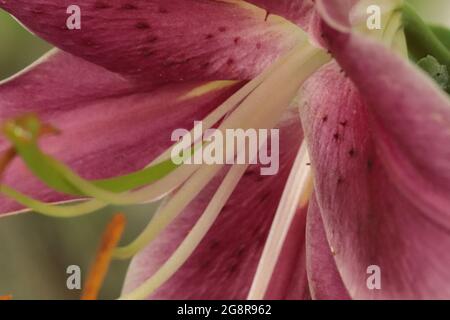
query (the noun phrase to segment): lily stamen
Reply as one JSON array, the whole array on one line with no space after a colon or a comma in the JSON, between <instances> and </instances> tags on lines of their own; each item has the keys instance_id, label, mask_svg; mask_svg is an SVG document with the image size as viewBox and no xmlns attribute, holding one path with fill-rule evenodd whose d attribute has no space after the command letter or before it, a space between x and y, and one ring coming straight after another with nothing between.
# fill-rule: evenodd
<instances>
[{"instance_id":1,"label":"lily stamen","mask_svg":"<svg viewBox=\"0 0 450 320\"><path fill-rule=\"evenodd\" d=\"M12 147L0 161L0 170L5 170L0 192L16 201L1 201L2 215L25 207L54 216L77 216L106 206L149 203L163 198L160 208L140 235L127 246L114 249L124 226L110 227L87 283L83 299L96 299L112 258L132 258L120 299L424 299L443 299L450 297L448 260L450 191L450 102L448 29L423 22L407 0L341 1L319 0L272 1L262 0L171 1L151 0L129 5L110 0L108 6L88 5L96 0L85 0L73 38L63 25L67 4L56 1L0 0L0 6L57 48L31 68L0 83L0 103L4 120L11 119L3 132ZM39 129L39 119L12 117L32 112L64 129L62 137L38 140L39 135L52 132L52 128ZM235 143L228 154L222 149L227 131L233 132ZM259 157L238 159L236 145ZM72 206L53 205L68 198L86 202ZM268 178L261 170L268 163L277 165ZM69 18L66 25L70 31L74 27ZM185 126L194 123L193 131Z\"/></svg>"},{"instance_id":2,"label":"lily stamen","mask_svg":"<svg viewBox=\"0 0 450 320\"><path fill-rule=\"evenodd\" d=\"M271 73L254 89L228 118L219 126L218 130L223 130L237 128L243 129L254 128L263 128L268 129L273 128L296 95L298 90L309 75L320 67L330 59L324 51L307 44L303 44L298 46L281 59L282 63L275 69L270 68ZM143 232L128 246L116 250L114 256L118 258L125 259L130 257L142 249L159 235L169 223L173 221L219 171L224 165L204 166L190 178L154 219L149 224ZM271 89L281 84L290 83L277 90L277 94L272 94ZM235 95L242 98L242 93L238 91Z\"/></svg>"},{"instance_id":3,"label":"lily stamen","mask_svg":"<svg viewBox=\"0 0 450 320\"><path fill-rule=\"evenodd\" d=\"M249 300L263 299L268 287L274 271L280 254L286 239L291 224L298 209L306 207L313 190L312 172L311 167L307 165L310 161L308 151L305 143L303 143L299 151L293 166L282 196L263 251L258 266L248 297Z\"/></svg>"},{"instance_id":4,"label":"lily stamen","mask_svg":"<svg viewBox=\"0 0 450 320\"><path fill-rule=\"evenodd\" d=\"M9 148L1 155L0 160L0 176L1 176L11 162L15 157L17 154L14 148Z\"/></svg>"},{"instance_id":5,"label":"lily stamen","mask_svg":"<svg viewBox=\"0 0 450 320\"><path fill-rule=\"evenodd\" d=\"M148 279L140 286L131 292L119 298L123 300L136 299L144 299L150 295L170 278L184 263L190 256L215 222L222 209L248 167L248 165L235 165L230 170L221 184L205 211L192 229L180 245L166 262L160 268L153 276Z\"/></svg>"},{"instance_id":6,"label":"lily stamen","mask_svg":"<svg viewBox=\"0 0 450 320\"><path fill-rule=\"evenodd\" d=\"M212 128L212 126L220 121L224 117L231 112L238 106L254 91L278 68L287 61L287 59L292 55L292 51L278 60L255 78L246 84L237 92L216 108L202 120L202 125L205 130ZM155 163L169 158L173 148L177 147L178 144L176 144L164 152L156 159L151 163ZM186 135L192 135L195 128L194 128ZM186 99L189 95L181 98L182 99Z\"/></svg>"},{"instance_id":7,"label":"lily stamen","mask_svg":"<svg viewBox=\"0 0 450 320\"><path fill-rule=\"evenodd\" d=\"M116 214L108 225L102 237L101 244L97 254L93 265L87 278L81 298L83 300L96 300L110 265L113 251L120 239L124 230L125 224L125 216L122 214Z\"/></svg>"}]
</instances>

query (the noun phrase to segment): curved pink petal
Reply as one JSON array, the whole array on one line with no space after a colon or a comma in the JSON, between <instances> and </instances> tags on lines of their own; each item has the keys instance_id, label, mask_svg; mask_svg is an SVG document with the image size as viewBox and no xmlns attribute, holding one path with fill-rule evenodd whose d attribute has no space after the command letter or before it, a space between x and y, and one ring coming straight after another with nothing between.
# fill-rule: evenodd
<instances>
[{"instance_id":1,"label":"curved pink petal","mask_svg":"<svg viewBox=\"0 0 450 320\"><path fill-rule=\"evenodd\" d=\"M343 32L324 25L324 35L334 56L346 73L354 82L360 91L369 107L377 130L376 139L384 151L383 161L388 164L389 174L395 177L404 194L413 200L436 221L450 228L450 149L450 99L431 79L418 69L380 44L357 34ZM424 197L417 198L416 193L422 193Z\"/></svg>"},{"instance_id":2,"label":"curved pink petal","mask_svg":"<svg viewBox=\"0 0 450 320\"><path fill-rule=\"evenodd\" d=\"M195 98L178 99L202 83L188 83L160 87L156 90L144 85L137 85L114 73L66 53L56 52L48 57L26 72L0 85L0 121L22 114L32 112L38 114L43 120L61 129L62 135L44 138L41 146L48 152L65 162L82 175L88 178L103 178L134 171L147 165L156 156L172 144L170 140L172 131L177 128L192 128L195 120L200 120L229 96L236 91L238 85L229 86ZM58 201L66 198L42 186L17 159L7 170L3 181L7 184L45 201ZM2 198L0 204L0 213L20 209L13 201ZM4 150L8 145L4 139L0 143L0 148Z\"/></svg>"},{"instance_id":3,"label":"curved pink petal","mask_svg":"<svg viewBox=\"0 0 450 320\"><path fill-rule=\"evenodd\" d=\"M381 20L381 29L385 29L389 21L388 17L390 12L397 10L402 4L403 0L375 0L371 2L366 0L317 0L314 13L310 20L309 32L311 37L322 47L328 47L327 40L333 39L334 36L328 33L331 29L340 32L347 33L351 31L352 27L358 29L365 25L370 15L367 12L368 7L373 5L379 8L383 17ZM365 33L364 36L371 36L370 33ZM375 35L377 30L371 30Z\"/></svg>"},{"instance_id":4,"label":"curved pink petal","mask_svg":"<svg viewBox=\"0 0 450 320\"><path fill-rule=\"evenodd\" d=\"M65 11L74 1L30 0L7 0L0 2L0 6L10 12L38 35L66 51L118 73L153 82L166 82L196 80L251 79L263 70L280 55L293 47L299 39L299 33L295 26L280 19L266 19L265 11L240 1L155 0L127 2L116 0L80 0L75 3L81 10L81 29L69 30L65 24L70 15Z\"/></svg>"},{"instance_id":5,"label":"curved pink petal","mask_svg":"<svg viewBox=\"0 0 450 320\"><path fill-rule=\"evenodd\" d=\"M358 90L349 79L345 78L337 65L333 63L325 67L309 80L305 87L305 100L308 104L303 108L302 120L315 172L316 194L328 241L334 251L336 264L351 298L387 298L391 299L428 298L449 298L450 294L448 283L450 276L448 247L450 243L450 230L440 221L445 221L445 213L436 209L447 200L439 196L448 196L447 171L443 171L439 177L434 176L450 159L446 154L448 143L444 143L445 117L448 107L431 82L395 56L383 55L386 69L376 68L379 73L375 73L371 66L380 57L378 51L370 51L373 58L365 63L364 73L357 74L353 66L358 64L355 57L352 63L348 61L342 63L357 80ZM366 285L369 278L368 266L377 265L381 268L381 290L371 289ZM444 122L435 122L430 114L443 116ZM416 148L422 149L422 159L415 158ZM408 163L392 161L395 155ZM430 201L430 193L435 205L423 206ZM399 73L395 80L389 77L395 72ZM369 109L363 101L362 97L370 103ZM426 184L419 177L426 177ZM430 182L435 184L429 190ZM405 174L410 180L404 180Z\"/></svg>"},{"instance_id":6,"label":"curved pink petal","mask_svg":"<svg viewBox=\"0 0 450 320\"><path fill-rule=\"evenodd\" d=\"M306 267L305 234L306 218L308 208L307 207L299 208L291 224L271 279L264 299L275 300L310 300L311 298L308 282Z\"/></svg>"},{"instance_id":7,"label":"curved pink petal","mask_svg":"<svg viewBox=\"0 0 450 320\"><path fill-rule=\"evenodd\" d=\"M353 8L361 0L317 0L316 4L317 10L324 21L331 26L336 29L342 30L350 28L350 19L349 14Z\"/></svg>"},{"instance_id":8,"label":"curved pink petal","mask_svg":"<svg viewBox=\"0 0 450 320\"><path fill-rule=\"evenodd\" d=\"M322 300L346 300L350 299L347 290L344 285L341 277L337 269L333 254L333 248L330 248L325 232L321 215L315 196L313 195L309 205L306 223L306 265L310 291L313 299Z\"/></svg>"},{"instance_id":9,"label":"curved pink petal","mask_svg":"<svg viewBox=\"0 0 450 320\"><path fill-rule=\"evenodd\" d=\"M192 255L172 277L149 298L156 299L245 299L249 291L266 238L286 181L297 152L302 135L298 120L290 120L290 124L280 129L280 172L273 176L261 176L258 166L251 166L242 179L221 213L219 217ZM200 195L154 242L133 258L125 282L124 293L130 292L153 274L168 258L184 238L205 208L215 190L222 178L218 176ZM288 295L291 293L276 291L277 295Z\"/></svg>"},{"instance_id":10,"label":"curved pink petal","mask_svg":"<svg viewBox=\"0 0 450 320\"><path fill-rule=\"evenodd\" d=\"M307 30L309 27L310 20L312 15L314 11L314 0L279 0L275 1L271 0L247 0L247 1L267 10L268 15L272 14L276 14L282 16L291 21L302 27L302 29Z\"/></svg>"}]
</instances>

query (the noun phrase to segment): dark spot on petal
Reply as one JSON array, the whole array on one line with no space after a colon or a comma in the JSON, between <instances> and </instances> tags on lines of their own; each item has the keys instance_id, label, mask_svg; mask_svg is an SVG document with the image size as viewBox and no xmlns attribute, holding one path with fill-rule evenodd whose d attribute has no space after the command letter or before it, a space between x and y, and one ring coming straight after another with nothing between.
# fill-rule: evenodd
<instances>
[{"instance_id":1,"label":"dark spot on petal","mask_svg":"<svg viewBox=\"0 0 450 320\"><path fill-rule=\"evenodd\" d=\"M157 41L158 39L158 37L156 36L150 36L147 40L148 43L153 43Z\"/></svg>"},{"instance_id":2,"label":"dark spot on petal","mask_svg":"<svg viewBox=\"0 0 450 320\"><path fill-rule=\"evenodd\" d=\"M269 200L270 198L271 192L272 191L268 190L264 192L261 198L262 198L264 202L264 200Z\"/></svg>"},{"instance_id":3,"label":"dark spot on petal","mask_svg":"<svg viewBox=\"0 0 450 320\"><path fill-rule=\"evenodd\" d=\"M261 42L260 44L259 41L256 45L256 47L258 50L262 48Z\"/></svg>"},{"instance_id":4,"label":"dark spot on petal","mask_svg":"<svg viewBox=\"0 0 450 320\"><path fill-rule=\"evenodd\" d=\"M228 64L226 65L230 65L229 66L234 64L234 60L235 59L229 58L226 63Z\"/></svg>"},{"instance_id":5,"label":"dark spot on petal","mask_svg":"<svg viewBox=\"0 0 450 320\"><path fill-rule=\"evenodd\" d=\"M328 115L326 115L322 117L322 121L325 122L329 121L328 120Z\"/></svg>"},{"instance_id":6,"label":"dark spot on petal","mask_svg":"<svg viewBox=\"0 0 450 320\"><path fill-rule=\"evenodd\" d=\"M103 1L96 1L94 5L94 8L97 9L108 9L113 7L109 4Z\"/></svg>"},{"instance_id":7,"label":"dark spot on petal","mask_svg":"<svg viewBox=\"0 0 450 320\"><path fill-rule=\"evenodd\" d=\"M241 39L240 37L236 37L235 39L234 37L234 42L235 44L239 44Z\"/></svg>"},{"instance_id":8,"label":"dark spot on petal","mask_svg":"<svg viewBox=\"0 0 450 320\"><path fill-rule=\"evenodd\" d=\"M93 47L95 44L95 42L90 38L83 38L81 41L83 46Z\"/></svg>"},{"instance_id":9,"label":"dark spot on petal","mask_svg":"<svg viewBox=\"0 0 450 320\"><path fill-rule=\"evenodd\" d=\"M205 259L201 259L203 260L199 263L201 263L199 267L202 271L203 269L205 273L206 272L211 268L211 261L213 260Z\"/></svg>"},{"instance_id":10,"label":"dark spot on petal","mask_svg":"<svg viewBox=\"0 0 450 320\"><path fill-rule=\"evenodd\" d=\"M164 61L163 64L163 66L168 67L172 67L181 65L187 62L188 61Z\"/></svg>"},{"instance_id":11,"label":"dark spot on petal","mask_svg":"<svg viewBox=\"0 0 450 320\"><path fill-rule=\"evenodd\" d=\"M127 4L123 4L121 7L121 9L126 10L135 10L139 8L135 5L130 3L125 3Z\"/></svg>"},{"instance_id":12,"label":"dark spot on petal","mask_svg":"<svg viewBox=\"0 0 450 320\"><path fill-rule=\"evenodd\" d=\"M373 168L373 164L374 166L373 160L369 159L368 159L367 163L367 167L370 172Z\"/></svg>"},{"instance_id":13,"label":"dark spot on petal","mask_svg":"<svg viewBox=\"0 0 450 320\"><path fill-rule=\"evenodd\" d=\"M153 55L154 54L154 50L153 52L152 50L148 48L143 48L141 52L142 52L143 56L148 57Z\"/></svg>"},{"instance_id":14,"label":"dark spot on petal","mask_svg":"<svg viewBox=\"0 0 450 320\"><path fill-rule=\"evenodd\" d=\"M210 39L214 38L214 35L212 34L207 34L206 37L206 39Z\"/></svg>"},{"instance_id":15,"label":"dark spot on petal","mask_svg":"<svg viewBox=\"0 0 450 320\"><path fill-rule=\"evenodd\" d=\"M339 177L337 181L337 184L340 185L344 182L344 179L341 177Z\"/></svg>"},{"instance_id":16,"label":"dark spot on petal","mask_svg":"<svg viewBox=\"0 0 450 320\"><path fill-rule=\"evenodd\" d=\"M201 67L201 68L205 69L209 67L210 65L210 63L208 62L206 62L202 64Z\"/></svg>"},{"instance_id":17,"label":"dark spot on petal","mask_svg":"<svg viewBox=\"0 0 450 320\"><path fill-rule=\"evenodd\" d=\"M210 243L210 249L213 250L217 249L218 248L220 244L219 241L215 240L211 240Z\"/></svg>"},{"instance_id":18,"label":"dark spot on petal","mask_svg":"<svg viewBox=\"0 0 450 320\"><path fill-rule=\"evenodd\" d=\"M350 157L355 157L356 155L356 150L353 148L351 148L348 153Z\"/></svg>"},{"instance_id":19,"label":"dark spot on petal","mask_svg":"<svg viewBox=\"0 0 450 320\"><path fill-rule=\"evenodd\" d=\"M246 176L259 176L259 171L255 170L247 170L245 173Z\"/></svg>"},{"instance_id":20,"label":"dark spot on petal","mask_svg":"<svg viewBox=\"0 0 450 320\"><path fill-rule=\"evenodd\" d=\"M36 15L40 15L44 13L44 10L42 8L38 7L35 7L31 9L31 13Z\"/></svg>"},{"instance_id":21,"label":"dark spot on petal","mask_svg":"<svg viewBox=\"0 0 450 320\"><path fill-rule=\"evenodd\" d=\"M341 121L340 124L341 126L346 127L348 123L347 121Z\"/></svg>"},{"instance_id":22,"label":"dark spot on petal","mask_svg":"<svg viewBox=\"0 0 450 320\"><path fill-rule=\"evenodd\" d=\"M159 9L159 13L163 14L167 14L168 12L169 11L165 8L161 7Z\"/></svg>"},{"instance_id":23,"label":"dark spot on petal","mask_svg":"<svg viewBox=\"0 0 450 320\"><path fill-rule=\"evenodd\" d=\"M340 137L339 132L338 134L337 132L333 134L333 139L336 141L338 141Z\"/></svg>"},{"instance_id":24,"label":"dark spot on petal","mask_svg":"<svg viewBox=\"0 0 450 320\"><path fill-rule=\"evenodd\" d=\"M227 28L223 26L222 26L217 29L221 32L223 32L227 31Z\"/></svg>"},{"instance_id":25,"label":"dark spot on petal","mask_svg":"<svg viewBox=\"0 0 450 320\"><path fill-rule=\"evenodd\" d=\"M237 258L241 258L244 254L245 253L245 249L242 245L241 248L240 246L236 252L236 256Z\"/></svg>"},{"instance_id":26,"label":"dark spot on petal","mask_svg":"<svg viewBox=\"0 0 450 320\"><path fill-rule=\"evenodd\" d=\"M142 30L149 29L150 27L150 26L147 22L143 21L139 22L138 21L135 25L136 28Z\"/></svg>"},{"instance_id":27,"label":"dark spot on petal","mask_svg":"<svg viewBox=\"0 0 450 320\"><path fill-rule=\"evenodd\" d=\"M239 266L237 262L233 262L233 264L229 267L228 271L229 275L231 275L235 274L238 270L238 266Z\"/></svg>"}]
</instances>

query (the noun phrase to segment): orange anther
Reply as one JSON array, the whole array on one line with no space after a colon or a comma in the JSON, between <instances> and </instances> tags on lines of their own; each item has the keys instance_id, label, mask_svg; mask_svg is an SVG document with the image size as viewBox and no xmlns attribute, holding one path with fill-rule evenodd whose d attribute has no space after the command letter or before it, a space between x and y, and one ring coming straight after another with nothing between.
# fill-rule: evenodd
<instances>
[{"instance_id":1,"label":"orange anther","mask_svg":"<svg viewBox=\"0 0 450 320\"><path fill-rule=\"evenodd\" d=\"M14 148L8 148L7 150L3 152L4 153L0 155L0 177L14 158L16 156L16 152Z\"/></svg>"},{"instance_id":2,"label":"orange anther","mask_svg":"<svg viewBox=\"0 0 450 320\"><path fill-rule=\"evenodd\" d=\"M57 135L61 133L60 129L57 128L49 124L43 124L40 130L39 135L39 136L50 135Z\"/></svg>"},{"instance_id":3,"label":"orange anther","mask_svg":"<svg viewBox=\"0 0 450 320\"><path fill-rule=\"evenodd\" d=\"M103 235L100 247L93 265L87 278L81 298L83 300L96 300L109 268L113 251L117 245L120 239L124 229L126 220L124 214L116 214L108 225Z\"/></svg>"}]
</instances>

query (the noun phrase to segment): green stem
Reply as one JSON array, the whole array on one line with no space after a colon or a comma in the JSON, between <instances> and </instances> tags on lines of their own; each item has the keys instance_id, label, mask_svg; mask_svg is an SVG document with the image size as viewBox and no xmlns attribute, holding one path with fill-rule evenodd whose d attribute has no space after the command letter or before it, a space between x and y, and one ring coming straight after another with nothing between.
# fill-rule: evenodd
<instances>
[{"instance_id":1,"label":"green stem","mask_svg":"<svg viewBox=\"0 0 450 320\"><path fill-rule=\"evenodd\" d=\"M437 59L440 64L447 66L447 69L450 70L450 53L446 46L443 44L432 30L415 12L410 5L406 4L402 8L405 33L407 40L408 48L411 59L417 62L421 59L429 55L430 55Z\"/></svg>"}]
</instances>

